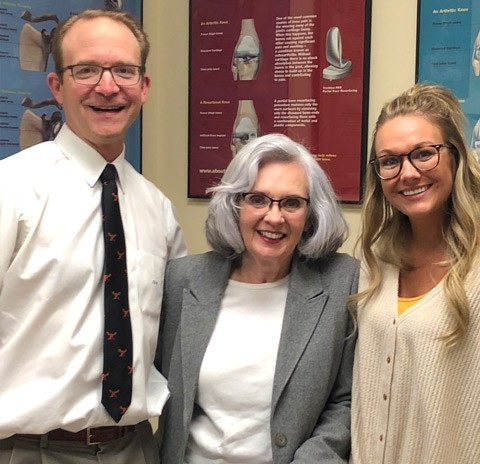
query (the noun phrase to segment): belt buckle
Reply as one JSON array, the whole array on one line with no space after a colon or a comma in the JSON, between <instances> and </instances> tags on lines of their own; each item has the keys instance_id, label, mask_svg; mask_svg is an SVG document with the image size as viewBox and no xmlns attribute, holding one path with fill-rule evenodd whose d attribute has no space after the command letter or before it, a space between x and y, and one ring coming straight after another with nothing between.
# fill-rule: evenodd
<instances>
[{"instance_id":1,"label":"belt buckle","mask_svg":"<svg viewBox=\"0 0 480 464\"><path fill-rule=\"evenodd\" d=\"M87 445L97 445L101 443L100 441L92 441L91 439L92 435L91 431L95 428L93 427L87 427L86 432L87 435L86 440Z\"/></svg>"}]
</instances>

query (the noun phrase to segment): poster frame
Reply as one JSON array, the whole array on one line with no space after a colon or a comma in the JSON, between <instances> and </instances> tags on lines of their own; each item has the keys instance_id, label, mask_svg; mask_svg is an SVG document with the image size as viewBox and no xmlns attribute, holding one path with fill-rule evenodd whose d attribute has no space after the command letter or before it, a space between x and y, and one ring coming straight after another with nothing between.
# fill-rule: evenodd
<instances>
[{"instance_id":1,"label":"poster frame","mask_svg":"<svg viewBox=\"0 0 480 464\"><path fill-rule=\"evenodd\" d=\"M194 108L199 94L195 92L199 86L200 74L194 63L198 60L198 43L199 38L194 32L198 16L207 16L212 14L212 1L194 0L189 1L189 64L188 135L188 198L208 198L201 183L204 182L194 166L202 154L200 154L196 140L203 134L193 128L198 118L198 113ZM364 15L363 22L358 26L362 29L363 39L360 43L362 67L363 71L360 76L359 93L361 93L361 106L355 122L359 129L355 142L357 147L355 172L353 173L352 182L357 188L354 198L344 198L338 190L335 180L331 175L332 184L341 203L346 204L361 204L363 197L363 189L366 167L368 132L368 116L371 34L371 16L372 4L371 0L361 0L361 6ZM314 143L307 138L303 137L299 140L288 131L280 130L270 130L263 133L274 132L280 132L285 133L306 146L313 152L311 148ZM232 9L243 9L255 0L229 0ZM207 188L217 183L226 166L220 166L217 175L208 180ZM272 0L282 3L290 10L294 10L294 5L299 0ZM343 7L347 10L345 6L349 2L358 6L359 0L344 0ZM333 128L342 121L331 121ZM343 153L334 149L332 153L337 153L340 158ZM315 5L321 4L327 0L316 0ZM223 148L224 157L226 164L228 155ZM226 50L224 54L231 56L231 50ZM318 100L312 90L311 98ZM228 139L229 135L225 132L222 136ZM322 74L322 69L318 68L318 73ZM320 112L324 109L319 105ZM320 160L320 166L325 167ZM226 55L224 61L228 60Z\"/></svg>"}]
</instances>

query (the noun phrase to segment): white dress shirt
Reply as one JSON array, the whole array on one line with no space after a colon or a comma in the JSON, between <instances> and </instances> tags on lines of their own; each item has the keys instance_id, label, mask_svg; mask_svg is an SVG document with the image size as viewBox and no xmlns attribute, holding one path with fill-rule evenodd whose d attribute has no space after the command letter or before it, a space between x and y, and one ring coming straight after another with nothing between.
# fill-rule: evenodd
<instances>
[{"instance_id":1,"label":"white dress shirt","mask_svg":"<svg viewBox=\"0 0 480 464\"><path fill-rule=\"evenodd\" d=\"M115 425L101 403L101 377L103 362L103 267L104 253L102 224L100 175L106 163L99 153L80 139L65 124L55 141L39 144L0 162L0 439L16 433L42 433L58 428L75 431L91 426ZM166 380L153 366L158 332L165 266L168 259L184 255L186 251L181 230L175 218L171 203L154 185L139 174L126 162L122 153L114 162L118 173L119 198L126 239L130 306L133 337L133 395L131 405L119 425L134 424L160 414L168 395Z\"/></svg>"}]
</instances>

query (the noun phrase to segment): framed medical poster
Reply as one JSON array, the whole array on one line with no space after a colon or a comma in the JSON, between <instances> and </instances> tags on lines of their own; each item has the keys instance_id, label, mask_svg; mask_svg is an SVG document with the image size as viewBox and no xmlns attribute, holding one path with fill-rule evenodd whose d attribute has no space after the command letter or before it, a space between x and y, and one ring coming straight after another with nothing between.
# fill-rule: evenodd
<instances>
[{"instance_id":1,"label":"framed medical poster","mask_svg":"<svg viewBox=\"0 0 480 464\"><path fill-rule=\"evenodd\" d=\"M248 141L261 135L274 132L284 133L307 147L327 172L341 201L347 203L360 203L364 172L367 129L368 77L370 45L370 0L261 0L190 0L189 151L188 197L203 198L207 188L217 183L229 162Z\"/></svg>"},{"instance_id":2,"label":"framed medical poster","mask_svg":"<svg viewBox=\"0 0 480 464\"><path fill-rule=\"evenodd\" d=\"M54 99L46 82L47 74L55 69L51 52L51 40L56 27L60 21L87 8L106 7L131 11L140 21L142 17L142 0L37 0L30 2L0 1L0 160L34 144L53 139L64 121L63 107ZM141 170L141 121L139 117L129 131L126 142L126 157L137 170Z\"/></svg>"},{"instance_id":3,"label":"framed medical poster","mask_svg":"<svg viewBox=\"0 0 480 464\"><path fill-rule=\"evenodd\" d=\"M453 1L439 0L418 0L417 61L417 81L422 82L427 81L441 84L451 89L459 99L467 116L467 139L480 157L480 3L473 0L457 0Z\"/></svg>"}]
</instances>

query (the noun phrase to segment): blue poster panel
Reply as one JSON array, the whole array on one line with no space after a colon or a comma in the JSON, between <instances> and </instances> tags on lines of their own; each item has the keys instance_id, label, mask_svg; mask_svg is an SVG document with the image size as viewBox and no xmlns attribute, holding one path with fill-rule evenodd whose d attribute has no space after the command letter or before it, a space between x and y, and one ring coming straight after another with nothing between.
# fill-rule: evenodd
<instances>
[{"instance_id":1,"label":"blue poster panel","mask_svg":"<svg viewBox=\"0 0 480 464\"><path fill-rule=\"evenodd\" d=\"M141 20L141 0L37 0L30 2L0 0L0 160L34 144L53 139L64 119L62 106L54 99L47 85L47 74L55 69L51 52L51 39L56 27L60 21L85 9L104 7L123 9L129 11ZM140 117L130 129L126 141L126 157L138 171L141 167L141 123Z\"/></svg>"},{"instance_id":2,"label":"blue poster panel","mask_svg":"<svg viewBox=\"0 0 480 464\"><path fill-rule=\"evenodd\" d=\"M422 82L426 81L438 83L446 86L452 90L459 99L467 116L467 139L480 157L480 3L472 0L419 0L418 18L417 53L417 81Z\"/></svg>"}]
</instances>

